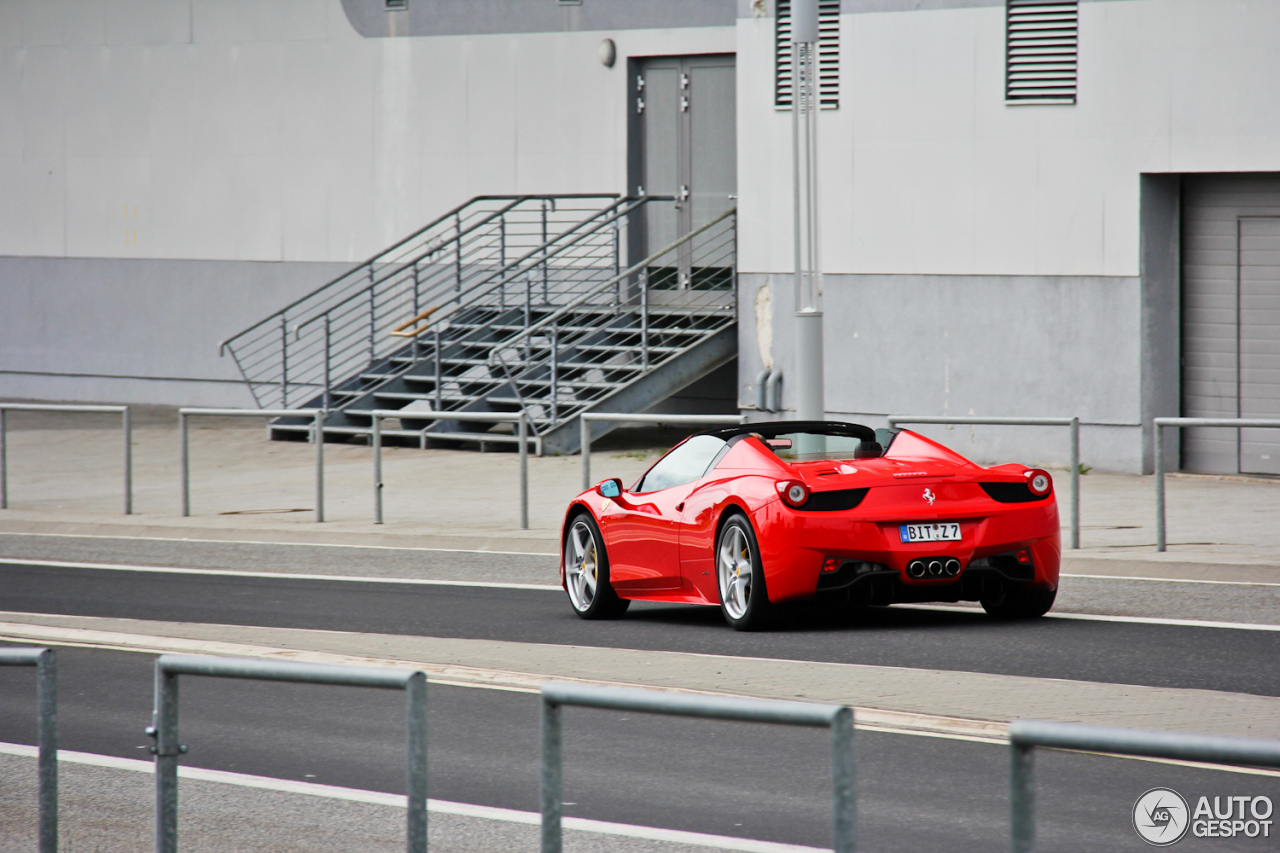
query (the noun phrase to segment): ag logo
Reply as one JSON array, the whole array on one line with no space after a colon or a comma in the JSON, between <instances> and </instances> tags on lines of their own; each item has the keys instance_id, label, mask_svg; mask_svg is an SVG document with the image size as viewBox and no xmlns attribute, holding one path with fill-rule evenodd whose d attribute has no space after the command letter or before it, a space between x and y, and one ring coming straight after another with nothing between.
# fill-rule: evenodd
<instances>
[{"instance_id":1,"label":"ag logo","mask_svg":"<svg viewBox=\"0 0 1280 853\"><path fill-rule=\"evenodd\" d=\"M928 488L926 488L922 496L932 507L936 499L936 495Z\"/></svg>"},{"instance_id":2,"label":"ag logo","mask_svg":"<svg viewBox=\"0 0 1280 853\"><path fill-rule=\"evenodd\" d=\"M1187 802L1175 790L1159 787L1148 790L1134 804L1132 818L1134 829L1144 841L1155 846L1166 846L1174 844L1183 838L1190 824Z\"/></svg>"}]
</instances>

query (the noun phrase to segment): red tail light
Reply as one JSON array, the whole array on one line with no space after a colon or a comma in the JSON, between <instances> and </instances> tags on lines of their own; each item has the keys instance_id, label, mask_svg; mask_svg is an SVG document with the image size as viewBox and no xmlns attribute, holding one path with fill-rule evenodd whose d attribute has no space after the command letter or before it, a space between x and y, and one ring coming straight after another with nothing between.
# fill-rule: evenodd
<instances>
[{"instance_id":1,"label":"red tail light","mask_svg":"<svg viewBox=\"0 0 1280 853\"><path fill-rule=\"evenodd\" d=\"M1052 479L1048 473L1039 469L1031 469L1024 472L1027 482L1028 487L1032 493L1038 497L1043 497L1049 494L1052 489Z\"/></svg>"},{"instance_id":2,"label":"red tail light","mask_svg":"<svg viewBox=\"0 0 1280 853\"><path fill-rule=\"evenodd\" d=\"M810 492L807 486L800 481L789 480L776 482L776 487L784 503L793 508L800 508L808 499Z\"/></svg>"},{"instance_id":3,"label":"red tail light","mask_svg":"<svg viewBox=\"0 0 1280 853\"><path fill-rule=\"evenodd\" d=\"M1020 565L1030 565L1032 562L1032 558L1029 549L1019 549L1015 554L1015 558Z\"/></svg>"}]
</instances>

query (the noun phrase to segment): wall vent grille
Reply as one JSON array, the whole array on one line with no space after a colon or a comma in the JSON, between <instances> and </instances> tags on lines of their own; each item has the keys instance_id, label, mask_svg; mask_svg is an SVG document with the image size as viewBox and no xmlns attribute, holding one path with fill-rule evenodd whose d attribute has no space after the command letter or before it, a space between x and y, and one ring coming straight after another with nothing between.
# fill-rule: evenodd
<instances>
[{"instance_id":1,"label":"wall vent grille","mask_svg":"<svg viewBox=\"0 0 1280 853\"><path fill-rule=\"evenodd\" d=\"M1078 0L1006 0L1006 57L1005 98L1007 104L1076 104L1078 39Z\"/></svg>"},{"instance_id":2,"label":"wall vent grille","mask_svg":"<svg viewBox=\"0 0 1280 853\"><path fill-rule=\"evenodd\" d=\"M839 34L840 0L819 0L818 85L818 98L820 109L836 109L839 105ZM790 108L793 102L793 77L791 31L791 0L776 0L775 37L775 106L779 108Z\"/></svg>"}]
</instances>

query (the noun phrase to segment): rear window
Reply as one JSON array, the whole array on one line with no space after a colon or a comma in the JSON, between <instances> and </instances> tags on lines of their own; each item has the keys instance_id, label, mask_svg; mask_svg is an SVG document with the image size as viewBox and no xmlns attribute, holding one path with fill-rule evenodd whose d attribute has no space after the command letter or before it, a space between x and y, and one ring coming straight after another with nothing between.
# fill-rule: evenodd
<instances>
[{"instance_id":1,"label":"rear window","mask_svg":"<svg viewBox=\"0 0 1280 853\"><path fill-rule=\"evenodd\" d=\"M692 437L672 450L650 469L633 491L637 493L651 492L689 483L701 478L726 442L718 437L707 435L698 435Z\"/></svg>"},{"instance_id":2,"label":"rear window","mask_svg":"<svg viewBox=\"0 0 1280 853\"><path fill-rule=\"evenodd\" d=\"M760 440L780 458L789 462L821 460L851 460L855 458L855 452L861 443L861 439L852 436L823 434L806 432L780 434Z\"/></svg>"}]
</instances>

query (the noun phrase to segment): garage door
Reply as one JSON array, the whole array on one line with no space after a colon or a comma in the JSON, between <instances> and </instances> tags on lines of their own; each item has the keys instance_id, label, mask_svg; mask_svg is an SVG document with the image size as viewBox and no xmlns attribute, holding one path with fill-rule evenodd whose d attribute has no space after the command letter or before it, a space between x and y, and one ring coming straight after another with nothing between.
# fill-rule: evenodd
<instances>
[{"instance_id":1,"label":"garage door","mask_svg":"<svg viewBox=\"0 0 1280 853\"><path fill-rule=\"evenodd\" d=\"M1280 417L1280 174L1239 174L1186 177L1183 186L1182 411L1188 417ZM1197 429L1184 431L1182 467L1193 471L1280 475L1280 430Z\"/></svg>"}]
</instances>

